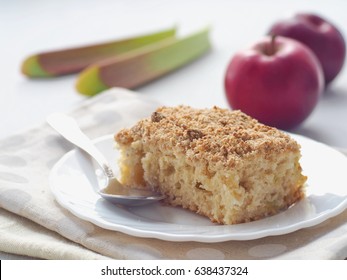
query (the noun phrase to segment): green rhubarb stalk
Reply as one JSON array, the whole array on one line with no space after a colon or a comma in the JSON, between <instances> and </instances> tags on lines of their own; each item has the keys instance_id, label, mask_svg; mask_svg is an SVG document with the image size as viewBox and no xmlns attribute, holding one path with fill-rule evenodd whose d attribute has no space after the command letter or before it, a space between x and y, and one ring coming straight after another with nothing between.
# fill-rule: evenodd
<instances>
[{"instance_id":1,"label":"green rhubarb stalk","mask_svg":"<svg viewBox=\"0 0 347 280\"><path fill-rule=\"evenodd\" d=\"M90 65L110 57L116 57L125 53L168 38L174 38L176 33L176 28L170 28L162 31L121 40L114 41L86 46L79 47L41 53L30 56L22 63L22 73L32 78L41 77L52 77L79 72Z\"/></svg>"},{"instance_id":2,"label":"green rhubarb stalk","mask_svg":"<svg viewBox=\"0 0 347 280\"><path fill-rule=\"evenodd\" d=\"M163 40L125 54L116 58L112 58L90 66L79 74L76 84L77 91L85 95L90 96L94 95L106 89L113 87L122 87L132 89L138 87L164 75L196 59L208 51L211 47L209 39L209 30L205 29L191 35L180 39L174 38Z\"/></svg>"}]
</instances>

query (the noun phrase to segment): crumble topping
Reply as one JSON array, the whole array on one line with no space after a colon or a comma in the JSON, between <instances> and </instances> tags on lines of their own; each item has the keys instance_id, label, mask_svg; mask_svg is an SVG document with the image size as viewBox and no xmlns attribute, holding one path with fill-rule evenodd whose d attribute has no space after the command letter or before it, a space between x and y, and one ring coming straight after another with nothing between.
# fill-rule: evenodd
<instances>
[{"instance_id":1,"label":"crumble topping","mask_svg":"<svg viewBox=\"0 0 347 280\"><path fill-rule=\"evenodd\" d=\"M187 132L188 137L190 141L193 141L194 139L198 139L203 137L204 135L201 131L194 129L188 129Z\"/></svg>"},{"instance_id":2,"label":"crumble topping","mask_svg":"<svg viewBox=\"0 0 347 280\"><path fill-rule=\"evenodd\" d=\"M290 136L274 128L262 124L238 110L231 111L227 109L223 109L215 106L210 109L194 109L188 106L166 107L159 107L150 117L139 122L133 127L129 129L124 129L114 136L116 140L119 144L128 144L135 141L145 139L145 141L157 145L159 149L179 149L189 158L193 160L205 160L215 162L220 162L224 165L232 166L237 161L245 157L259 153L267 154L273 152L279 153L290 150L294 151L298 151L300 147Z\"/></svg>"},{"instance_id":3,"label":"crumble topping","mask_svg":"<svg viewBox=\"0 0 347 280\"><path fill-rule=\"evenodd\" d=\"M163 115L156 111L152 113L151 117L151 121L154 122L160 122L160 119L161 121L164 117Z\"/></svg>"}]
</instances>

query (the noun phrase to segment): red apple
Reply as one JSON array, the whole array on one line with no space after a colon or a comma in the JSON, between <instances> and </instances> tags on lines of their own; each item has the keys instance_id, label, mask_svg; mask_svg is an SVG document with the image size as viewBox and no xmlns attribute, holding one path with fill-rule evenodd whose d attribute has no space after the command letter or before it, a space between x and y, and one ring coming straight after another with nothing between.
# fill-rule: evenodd
<instances>
[{"instance_id":1,"label":"red apple","mask_svg":"<svg viewBox=\"0 0 347 280\"><path fill-rule=\"evenodd\" d=\"M322 66L326 85L330 83L338 74L342 68L345 60L346 48L345 41L342 35L336 27L325 19L317 15L311 14L306 14L302 13L296 15L292 18L280 21L274 24L268 34L283 36L298 40L310 48L316 55Z\"/></svg>"},{"instance_id":2,"label":"red apple","mask_svg":"<svg viewBox=\"0 0 347 280\"><path fill-rule=\"evenodd\" d=\"M315 107L319 99L319 97L324 87L324 81L322 69L316 57L311 50L301 43L291 38L277 37L267 37L260 41L250 48L239 52L235 54L227 68L225 79L225 88L227 100L233 109L239 109L245 113L257 119L262 123L282 129L291 129L298 125L308 117Z\"/></svg>"}]
</instances>

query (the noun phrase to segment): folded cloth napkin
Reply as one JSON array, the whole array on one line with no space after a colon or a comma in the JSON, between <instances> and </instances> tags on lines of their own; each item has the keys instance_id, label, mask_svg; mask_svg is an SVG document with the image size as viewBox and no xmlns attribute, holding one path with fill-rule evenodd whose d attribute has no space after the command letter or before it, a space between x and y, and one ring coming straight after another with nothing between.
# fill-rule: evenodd
<instances>
[{"instance_id":1,"label":"folded cloth napkin","mask_svg":"<svg viewBox=\"0 0 347 280\"><path fill-rule=\"evenodd\" d=\"M68 151L74 148L45 123L37 127L2 140L0 146L0 251L45 259L106 259L110 258L121 259L341 259L347 257L347 211L317 226L281 236L268 237L249 241L234 241L215 243L183 242L171 242L154 239L134 237L119 232L108 230L78 218L58 204L49 189L48 178L52 166ZM122 89L112 89L97 96L87 100L71 113L85 133L91 138L114 133L123 127L128 127L144 116L148 116L159 104L138 94Z\"/></svg>"}]
</instances>

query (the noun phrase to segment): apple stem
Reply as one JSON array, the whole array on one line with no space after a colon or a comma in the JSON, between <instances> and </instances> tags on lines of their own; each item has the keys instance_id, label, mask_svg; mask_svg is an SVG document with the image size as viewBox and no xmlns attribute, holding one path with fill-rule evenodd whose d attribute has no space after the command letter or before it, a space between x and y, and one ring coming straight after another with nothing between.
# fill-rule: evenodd
<instances>
[{"instance_id":1,"label":"apple stem","mask_svg":"<svg viewBox=\"0 0 347 280\"><path fill-rule=\"evenodd\" d=\"M269 47L267 48L266 55L271 56L275 54L276 50L275 44L275 40L277 36L274 34L272 34L271 37L271 39Z\"/></svg>"}]
</instances>

